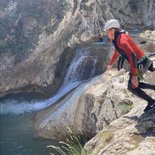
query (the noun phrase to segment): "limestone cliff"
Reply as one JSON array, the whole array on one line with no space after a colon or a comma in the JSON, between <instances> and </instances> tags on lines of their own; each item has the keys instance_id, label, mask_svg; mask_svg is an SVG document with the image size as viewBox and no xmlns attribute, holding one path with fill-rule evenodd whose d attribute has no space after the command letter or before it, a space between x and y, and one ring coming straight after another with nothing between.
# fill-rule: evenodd
<instances>
[{"instance_id":1,"label":"limestone cliff","mask_svg":"<svg viewBox=\"0 0 155 155\"><path fill-rule=\"evenodd\" d=\"M153 112L149 112L151 113L144 114L142 110L143 110L145 104L139 100L135 100L134 103L134 107L129 113L114 121L106 128L98 133L95 137L88 142L86 144L81 155L85 152L89 152L89 155L116 155L114 154L121 155L151 155L155 154L155 113Z\"/></svg>"},{"instance_id":2,"label":"limestone cliff","mask_svg":"<svg viewBox=\"0 0 155 155\"><path fill-rule=\"evenodd\" d=\"M133 105L133 109L128 113L124 115L118 119L109 124L109 125L99 132L98 134L85 144L85 146L81 155L85 155L84 151L91 155L116 155L114 154L121 155L151 155L155 154L155 113L154 111L146 113L143 113L143 109L145 108L146 104L145 102L137 98L134 98ZM154 80L155 74L151 74L151 76L147 79L153 81L155 85L155 82ZM152 97L155 97L155 95L154 91L150 92L152 91L149 92Z\"/></svg>"},{"instance_id":3,"label":"limestone cliff","mask_svg":"<svg viewBox=\"0 0 155 155\"><path fill-rule=\"evenodd\" d=\"M67 131L67 127L70 127L74 132L76 134L80 132L84 132L88 135L93 136L104 127L110 124L114 120L118 118L122 115L128 112L132 107L133 102L130 100L131 94L126 91L125 86L127 80L128 74L119 76L120 73L117 71L110 71L112 72L107 72L85 84L85 83L67 95L64 99L59 102L54 104L46 109L39 111L35 117L34 122L35 128L38 134L43 137L47 138L56 139L61 139L67 136L68 132Z\"/></svg>"},{"instance_id":4,"label":"limestone cliff","mask_svg":"<svg viewBox=\"0 0 155 155\"><path fill-rule=\"evenodd\" d=\"M67 127L71 128L75 134L83 132L91 137L98 134L88 142L85 146L82 153L86 151L91 155L107 155L116 154L120 155L131 154L135 154L140 155L144 153L149 155L154 154L154 139L154 124L155 122L154 113L143 114L143 110L146 106L146 102L138 98L132 94L127 90L128 73L123 70L119 72L115 69L111 71L107 71L103 74L94 78L86 83L83 84L71 92L61 100L54 104L48 108L37 113L34 120L34 125L37 132L39 136L46 138L57 139L62 139L68 135ZM145 33L138 35L142 37L136 37L135 40L139 45L147 51L152 52L154 44L154 31L146 31ZM150 83L155 84L155 73L148 73L145 76L145 81ZM147 93L151 96L155 98L155 94L154 90L147 90ZM150 46L146 45L150 42ZM149 42L149 37L151 39Z\"/></svg>"},{"instance_id":5,"label":"limestone cliff","mask_svg":"<svg viewBox=\"0 0 155 155\"><path fill-rule=\"evenodd\" d=\"M56 91L62 82L66 69L72 58L72 54L75 52L74 48L69 48L80 41L88 40L92 35L100 33L106 20L112 18L116 18L119 20L123 27L130 28L138 28L149 27L153 29L155 26L154 20L155 16L154 10L155 6L155 0L140 0L142 1L132 0L123 1L117 0L73 0L26 0L28 1L20 0L1 0L0 3L0 77L0 96L13 92L30 91L28 92L36 91L50 95Z\"/></svg>"},{"instance_id":6,"label":"limestone cliff","mask_svg":"<svg viewBox=\"0 0 155 155\"><path fill-rule=\"evenodd\" d=\"M89 40L95 34L101 33L106 20L113 18L117 18L120 22L123 28L132 29L138 29L142 30L146 28L155 29L155 0L128 0L124 1L120 0L26 0L1 0L0 3L0 90L0 96L11 93L24 92L39 92L49 96L55 92L61 84L66 71L73 57L76 48L82 46L81 42ZM154 114L145 116L141 116L144 107L146 103L139 100L126 90L128 74L123 71L119 73L116 71L111 72L107 72L93 79L68 93L64 98L48 108L37 113L34 120L34 126L39 135L46 138L62 138L67 136L67 132L66 127L71 127L75 133L84 132L92 136L98 133L91 141L87 143L84 149L94 154L130 154L143 154L144 149L150 151L153 155L155 150L154 141L154 125L155 121ZM155 46L154 39L154 31L148 31L141 36L135 38L136 42L146 51L153 52ZM148 74L151 82L155 79L153 74ZM106 59L107 54L103 55L96 52L98 57L102 56ZM149 94L153 96L155 95L153 91L148 91ZM105 67L101 67L100 74L105 70ZM107 47L104 51L110 51Z\"/></svg>"}]
</instances>

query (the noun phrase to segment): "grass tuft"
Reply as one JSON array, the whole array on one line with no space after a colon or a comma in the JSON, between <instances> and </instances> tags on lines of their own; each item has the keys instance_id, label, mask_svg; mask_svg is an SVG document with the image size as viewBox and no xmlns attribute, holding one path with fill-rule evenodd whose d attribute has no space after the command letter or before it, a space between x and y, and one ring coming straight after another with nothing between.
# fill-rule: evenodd
<instances>
[{"instance_id":1,"label":"grass tuft","mask_svg":"<svg viewBox=\"0 0 155 155\"><path fill-rule=\"evenodd\" d=\"M84 145L88 140L87 136L86 135L82 133L78 134L74 134L72 130L69 128L67 128L69 133L68 139L67 137L64 141L60 141L60 143L59 141L60 147L58 146L50 145L46 147L51 148L55 150L58 154L63 155L81 155L81 152L84 146ZM82 152L82 155L90 155L86 152ZM50 154L53 155L55 154ZM56 153L55 155L57 155Z\"/></svg>"}]
</instances>

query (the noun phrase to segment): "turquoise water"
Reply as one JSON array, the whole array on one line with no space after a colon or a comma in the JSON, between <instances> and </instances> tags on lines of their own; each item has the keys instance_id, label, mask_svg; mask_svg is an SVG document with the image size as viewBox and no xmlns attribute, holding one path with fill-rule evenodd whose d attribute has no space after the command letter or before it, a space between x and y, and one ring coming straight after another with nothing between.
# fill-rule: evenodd
<instances>
[{"instance_id":1,"label":"turquoise water","mask_svg":"<svg viewBox=\"0 0 155 155\"><path fill-rule=\"evenodd\" d=\"M33 114L26 114L22 115L1 115L0 118L0 154L3 155L49 155L50 153L54 153L55 155L59 155L50 148L48 148L45 146L52 145L57 145L59 144L55 141L50 140L46 140L35 137L35 134L33 130L33 123L32 125L33 119Z\"/></svg>"}]
</instances>

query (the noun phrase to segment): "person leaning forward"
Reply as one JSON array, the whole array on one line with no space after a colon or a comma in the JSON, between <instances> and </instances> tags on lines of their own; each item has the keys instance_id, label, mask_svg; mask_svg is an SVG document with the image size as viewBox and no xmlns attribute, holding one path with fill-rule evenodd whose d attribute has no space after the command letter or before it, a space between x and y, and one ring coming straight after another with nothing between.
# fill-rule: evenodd
<instances>
[{"instance_id":1,"label":"person leaning forward","mask_svg":"<svg viewBox=\"0 0 155 155\"><path fill-rule=\"evenodd\" d=\"M107 36L113 44L115 48L115 50L110 62L110 63L107 68L108 70L112 68L112 67L119 55L121 55L121 57L127 60L130 66L129 80L128 83L128 90L130 91L137 96L143 99L148 103L145 109L144 108L144 112L154 109L155 109L155 99L154 99L143 91L142 89L150 89L155 90L155 85L149 84L150 83L145 83L140 81L141 79L139 75L139 70L141 76L148 70L152 72L155 71L155 68L153 67L153 63L135 43L131 37L124 31L121 30L119 22L115 19L111 19L106 23L104 27L104 31L105 31Z\"/></svg>"}]
</instances>

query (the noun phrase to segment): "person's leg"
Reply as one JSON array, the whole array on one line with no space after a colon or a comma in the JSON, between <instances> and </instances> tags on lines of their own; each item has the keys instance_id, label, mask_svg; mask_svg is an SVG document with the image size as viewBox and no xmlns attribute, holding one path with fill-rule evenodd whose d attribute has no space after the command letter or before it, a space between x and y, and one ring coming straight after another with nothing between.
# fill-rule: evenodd
<instances>
[{"instance_id":1,"label":"person's leg","mask_svg":"<svg viewBox=\"0 0 155 155\"><path fill-rule=\"evenodd\" d=\"M152 104L150 103L154 102L154 99L152 98L148 95L142 90L138 87L134 89L129 89L132 93L141 98L148 102L148 104Z\"/></svg>"},{"instance_id":2,"label":"person's leg","mask_svg":"<svg viewBox=\"0 0 155 155\"><path fill-rule=\"evenodd\" d=\"M148 105L151 106L155 101L152 97L151 97L138 87L134 89L132 89L131 84L131 79L130 77L128 84L128 90L132 92L132 93L141 98L148 102Z\"/></svg>"},{"instance_id":3,"label":"person's leg","mask_svg":"<svg viewBox=\"0 0 155 155\"><path fill-rule=\"evenodd\" d=\"M155 90L155 85L149 84L150 83L139 82L139 83L138 87L144 89L150 89Z\"/></svg>"}]
</instances>

